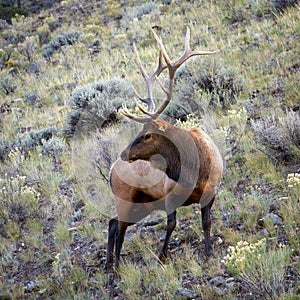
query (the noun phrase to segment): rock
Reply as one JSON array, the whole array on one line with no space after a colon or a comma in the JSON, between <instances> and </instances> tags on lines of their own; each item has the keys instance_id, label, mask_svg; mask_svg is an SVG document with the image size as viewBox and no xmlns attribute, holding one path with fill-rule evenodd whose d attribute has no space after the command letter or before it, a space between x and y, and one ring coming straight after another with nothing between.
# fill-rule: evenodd
<instances>
[{"instance_id":1,"label":"rock","mask_svg":"<svg viewBox=\"0 0 300 300\"><path fill-rule=\"evenodd\" d=\"M24 291L27 292L31 292L40 286L40 282L38 281L29 281L24 287Z\"/></svg>"},{"instance_id":2,"label":"rock","mask_svg":"<svg viewBox=\"0 0 300 300\"><path fill-rule=\"evenodd\" d=\"M281 52L278 56L280 58L286 56L291 52L289 51L283 51L285 52Z\"/></svg>"},{"instance_id":3,"label":"rock","mask_svg":"<svg viewBox=\"0 0 300 300\"><path fill-rule=\"evenodd\" d=\"M269 236L269 232L265 229L263 229L259 231L259 233L262 237L266 237Z\"/></svg>"},{"instance_id":4,"label":"rock","mask_svg":"<svg viewBox=\"0 0 300 300\"><path fill-rule=\"evenodd\" d=\"M228 291L232 291L235 287L235 283L233 280L232 282L226 283L226 287L225 290Z\"/></svg>"},{"instance_id":5,"label":"rock","mask_svg":"<svg viewBox=\"0 0 300 300\"><path fill-rule=\"evenodd\" d=\"M92 44L93 47L99 47L101 43L100 40L101 39L95 39Z\"/></svg>"},{"instance_id":6,"label":"rock","mask_svg":"<svg viewBox=\"0 0 300 300\"><path fill-rule=\"evenodd\" d=\"M224 242L221 237L217 236L212 238L212 243L218 245L224 244L222 243Z\"/></svg>"},{"instance_id":7,"label":"rock","mask_svg":"<svg viewBox=\"0 0 300 300\"><path fill-rule=\"evenodd\" d=\"M36 62L31 62L27 69L27 72L30 73L39 74L40 70L40 65Z\"/></svg>"},{"instance_id":8,"label":"rock","mask_svg":"<svg viewBox=\"0 0 300 300\"><path fill-rule=\"evenodd\" d=\"M170 245L173 246L177 247L181 245L182 244L182 240L179 238L178 237L174 238L172 241L171 239Z\"/></svg>"},{"instance_id":9,"label":"rock","mask_svg":"<svg viewBox=\"0 0 300 300\"><path fill-rule=\"evenodd\" d=\"M197 297L197 293L195 291L184 288L183 289L179 289L177 291L176 289L175 296L180 297L184 297L184 299L191 299Z\"/></svg>"},{"instance_id":10,"label":"rock","mask_svg":"<svg viewBox=\"0 0 300 300\"><path fill-rule=\"evenodd\" d=\"M265 227L265 223L271 221L274 226L276 226L281 225L283 221L281 217L274 213L270 213L265 216L258 219L257 224L262 227Z\"/></svg>"},{"instance_id":11,"label":"rock","mask_svg":"<svg viewBox=\"0 0 300 300\"><path fill-rule=\"evenodd\" d=\"M264 221L266 219L270 219L273 223L274 225L278 225L282 224L283 221L282 218L277 215L278 214L272 213L268 213L270 214L267 214L265 218L264 217Z\"/></svg>"},{"instance_id":12,"label":"rock","mask_svg":"<svg viewBox=\"0 0 300 300\"><path fill-rule=\"evenodd\" d=\"M236 29L240 26L240 22L236 22L234 23L231 25L230 25L229 29L232 30Z\"/></svg>"},{"instance_id":13,"label":"rock","mask_svg":"<svg viewBox=\"0 0 300 300\"><path fill-rule=\"evenodd\" d=\"M221 276L216 276L210 279L209 282L210 285L215 287L218 291L219 294L222 295L228 291L232 291L235 287L236 283L236 279L234 277L224 278L226 277L219 275Z\"/></svg>"},{"instance_id":14,"label":"rock","mask_svg":"<svg viewBox=\"0 0 300 300\"><path fill-rule=\"evenodd\" d=\"M51 32L55 31L57 28L61 27L61 21L57 20L55 20L50 22L49 21L48 25Z\"/></svg>"},{"instance_id":15,"label":"rock","mask_svg":"<svg viewBox=\"0 0 300 300\"><path fill-rule=\"evenodd\" d=\"M142 226L152 226L157 225L163 222L164 220L163 218L154 216L153 217L149 217L139 222Z\"/></svg>"},{"instance_id":16,"label":"rock","mask_svg":"<svg viewBox=\"0 0 300 300\"><path fill-rule=\"evenodd\" d=\"M263 34L254 34L253 37L254 40L259 40L262 36L263 38Z\"/></svg>"},{"instance_id":17,"label":"rock","mask_svg":"<svg viewBox=\"0 0 300 300\"><path fill-rule=\"evenodd\" d=\"M238 226L238 230L242 231L245 230L245 225L243 224Z\"/></svg>"},{"instance_id":18,"label":"rock","mask_svg":"<svg viewBox=\"0 0 300 300\"><path fill-rule=\"evenodd\" d=\"M224 284L224 277L222 276L216 276L212 278L211 278L208 283L213 286L217 286L216 287L220 286Z\"/></svg>"},{"instance_id":19,"label":"rock","mask_svg":"<svg viewBox=\"0 0 300 300\"><path fill-rule=\"evenodd\" d=\"M31 95L27 93L25 94L25 98L24 100L25 104L30 104L32 107L36 105L35 104L40 100L39 94L38 96L37 91L35 94Z\"/></svg>"}]
</instances>

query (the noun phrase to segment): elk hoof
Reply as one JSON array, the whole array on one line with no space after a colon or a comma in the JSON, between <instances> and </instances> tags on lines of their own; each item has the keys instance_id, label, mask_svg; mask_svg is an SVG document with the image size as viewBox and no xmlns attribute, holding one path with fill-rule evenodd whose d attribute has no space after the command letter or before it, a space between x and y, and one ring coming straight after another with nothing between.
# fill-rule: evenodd
<instances>
[{"instance_id":1,"label":"elk hoof","mask_svg":"<svg viewBox=\"0 0 300 300\"><path fill-rule=\"evenodd\" d=\"M104 268L103 268L106 273L111 273L113 270L113 265L111 264L105 264Z\"/></svg>"},{"instance_id":2,"label":"elk hoof","mask_svg":"<svg viewBox=\"0 0 300 300\"><path fill-rule=\"evenodd\" d=\"M159 263L161 264L165 264L166 263L166 259L167 259L166 255L162 254L160 254L159 257Z\"/></svg>"}]
</instances>

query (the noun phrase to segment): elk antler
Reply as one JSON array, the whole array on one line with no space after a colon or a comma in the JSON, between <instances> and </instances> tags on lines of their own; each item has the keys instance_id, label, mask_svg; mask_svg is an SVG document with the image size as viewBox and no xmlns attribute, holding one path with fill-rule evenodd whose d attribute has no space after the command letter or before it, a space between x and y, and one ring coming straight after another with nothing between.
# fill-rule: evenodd
<instances>
[{"instance_id":1,"label":"elk antler","mask_svg":"<svg viewBox=\"0 0 300 300\"><path fill-rule=\"evenodd\" d=\"M139 100L147 104L149 110L145 110L141 105L137 103L138 108L148 116L138 116L130 113L124 105L121 113L125 116L142 123L147 123L153 119L155 119L160 115L170 102L172 98L173 87L174 85L175 74L178 68L187 60L193 56L200 55L208 55L213 54L218 52L220 50L206 51L192 51L190 48L190 30L188 26L185 39L184 52L181 57L173 62L170 59L168 55L161 39L156 33L152 28L152 30L154 37L156 40L160 49L159 56L158 66L155 72L150 76L147 73L142 65L139 55L134 44L134 50L140 70L144 79L146 83L148 95L146 98L141 97L135 90L135 93ZM159 84L161 88L166 95L166 98L155 111L155 104L153 100L153 95L152 90L156 79ZM169 82L167 88L163 86L158 77L167 67L169 74Z\"/></svg>"}]
</instances>

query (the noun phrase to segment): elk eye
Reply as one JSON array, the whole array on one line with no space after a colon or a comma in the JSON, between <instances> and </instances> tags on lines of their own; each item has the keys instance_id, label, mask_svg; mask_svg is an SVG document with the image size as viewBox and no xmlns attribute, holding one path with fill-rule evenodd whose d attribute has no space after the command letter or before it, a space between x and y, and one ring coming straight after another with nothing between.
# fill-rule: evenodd
<instances>
[{"instance_id":1,"label":"elk eye","mask_svg":"<svg viewBox=\"0 0 300 300\"><path fill-rule=\"evenodd\" d=\"M146 133L144 139L147 140L151 138L151 134L150 133Z\"/></svg>"}]
</instances>

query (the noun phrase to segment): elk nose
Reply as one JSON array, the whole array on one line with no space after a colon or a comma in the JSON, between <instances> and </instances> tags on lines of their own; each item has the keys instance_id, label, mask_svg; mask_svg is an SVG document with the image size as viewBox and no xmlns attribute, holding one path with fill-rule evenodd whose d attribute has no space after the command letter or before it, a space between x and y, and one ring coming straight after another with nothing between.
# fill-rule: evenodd
<instances>
[{"instance_id":1,"label":"elk nose","mask_svg":"<svg viewBox=\"0 0 300 300\"><path fill-rule=\"evenodd\" d=\"M128 156L129 152L125 150L123 151L122 152L120 156L123 161L128 161L129 159L129 154Z\"/></svg>"}]
</instances>

